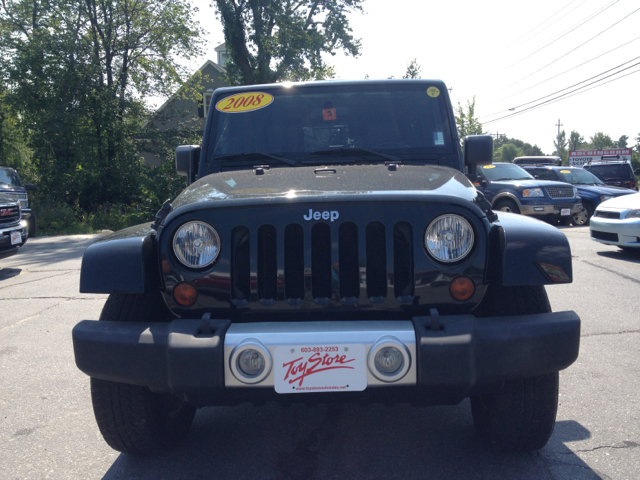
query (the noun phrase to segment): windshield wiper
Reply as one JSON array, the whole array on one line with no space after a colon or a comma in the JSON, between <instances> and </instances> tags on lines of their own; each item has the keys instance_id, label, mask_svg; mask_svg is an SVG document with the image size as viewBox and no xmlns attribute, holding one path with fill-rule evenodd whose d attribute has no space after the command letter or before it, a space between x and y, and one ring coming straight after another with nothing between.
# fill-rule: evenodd
<instances>
[{"instance_id":1,"label":"windshield wiper","mask_svg":"<svg viewBox=\"0 0 640 480\"><path fill-rule=\"evenodd\" d=\"M339 148L335 149L331 149L314 151L310 152L311 155L332 155L339 156L343 155L354 156L360 156L366 154L377 156L381 158L395 162L399 162L402 160L397 157L380 152L375 151L362 148Z\"/></svg>"},{"instance_id":2,"label":"windshield wiper","mask_svg":"<svg viewBox=\"0 0 640 480\"><path fill-rule=\"evenodd\" d=\"M222 155L218 156L214 156L214 160L227 160L239 158L253 157L257 156L262 157L273 159L279 162L294 166L298 165L298 162L284 157L262 152L253 152L249 153L243 153Z\"/></svg>"}]
</instances>

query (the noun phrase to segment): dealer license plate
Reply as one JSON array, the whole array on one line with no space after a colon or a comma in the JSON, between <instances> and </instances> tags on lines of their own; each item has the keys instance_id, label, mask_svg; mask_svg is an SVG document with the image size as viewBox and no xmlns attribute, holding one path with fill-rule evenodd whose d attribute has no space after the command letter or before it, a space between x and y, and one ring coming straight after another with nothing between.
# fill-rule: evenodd
<instances>
[{"instance_id":1,"label":"dealer license plate","mask_svg":"<svg viewBox=\"0 0 640 480\"><path fill-rule=\"evenodd\" d=\"M21 235L19 231L14 231L10 233L11 245L13 245L22 243L22 240Z\"/></svg>"},{"instance_id":2,"label":"dealer license plate","mask_svg":"<svg viewBox=\"0 0 640 480\"><path fill-rule=\"evenodd\" d=\"M339 345L324 345L282 346L274 348L274 380L276 392L283 394L290 393L303 393L345 391L364 391L367 385L366 364L366 352L364 344L341 344Z\"/></svg>"},{"instance_id":3,"label":"dealer license plate","mask_svg":"<svg viewBox=\"0 0 640 480\"><path fill-rule=\"evenodd\" d=\"M562 208L561 211L561 216L566 216L570 215L570 209L568 208Z\"/></svg>"}]
</instances>

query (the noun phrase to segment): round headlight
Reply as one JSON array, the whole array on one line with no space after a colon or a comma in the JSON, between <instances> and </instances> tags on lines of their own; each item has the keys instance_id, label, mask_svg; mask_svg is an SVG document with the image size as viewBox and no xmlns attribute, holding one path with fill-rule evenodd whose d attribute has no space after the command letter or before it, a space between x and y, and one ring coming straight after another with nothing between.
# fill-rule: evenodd
<instances>
[{"instance_id":1,"label":"round headlight","mask_svg":"<svg viewBox=\"0 0 640 480\"><path fill-rule=\"evenodd\" d=\"M197 221L194 221L183 224L174 236L173 245L174 252L179 261L186 266L192 268L202 268L207 266L214 262L218 255L220 250L220 239L215 229L206 223Z\"/></svg>"},{"instance_id":2,"label":"round headlight","mask_svg":"<svg viewBox=\"0 0 640 480\"><path fill-rule=\"evenodd\" d=\"M431 222L426 231L424 241L426 249L433 258L439 261L448 263L459 261L469 254L473 245L474 239L473 229L467 220L460 216L452 214L447 214L439 217Z\"/></svg>"}]
</instances>

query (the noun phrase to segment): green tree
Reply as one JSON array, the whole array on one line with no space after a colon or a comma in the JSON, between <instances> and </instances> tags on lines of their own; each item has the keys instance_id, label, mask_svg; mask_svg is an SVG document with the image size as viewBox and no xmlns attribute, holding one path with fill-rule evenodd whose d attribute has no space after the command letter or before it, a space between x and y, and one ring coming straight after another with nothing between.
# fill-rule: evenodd
<instances>
[{"instance_id":1,"label":"green tree","mask_svg":"<svg viewBox=\"0 0 640 480\"><path fill-rule=\"evenodd\" d=\"M403 79L418 79L422 77L420 77L421 71L421 66L417 63L417 59L413 59L409 64L406 71L404 77L403 75Z\"/></svg>"},{"instance_id":2,"label":"green tree","mask_svg":"<svg viewBox=\"0 0 640 480\"><path fill-rule=\"evenodd\" d=\"M567 149L568 143L566 139L566 133L563 129L554 141L555 150L554 154L561 157L563 164L568 164L568 151Z\"/></svg>"},{"instance_id":3,"label":"green tree","mask_svg":"<svg viewBox=\"0 0 640 480\"><path fill-rule=\"evenodd\" d=\"M477 135L482 134L482 125L475 114L475 95L471 101L467 101L466 110L458 101L458 106L455 112L455 118L461 143L463 138L468 135Z\"/></svg>"},{"instance_id":4,"label":"green tree","mask_svg":"<svg viewBox=\"0 0 640 480\"><path fill-rule=\"evenodd\" d=\"M334 55L339 49L354 57L360 54L361 42L353 37L347 16L350 11L362 11L363 0L215 0L214 4L223 25L226 46L231 55L226 67L230 83L245 84L270 83L287 80L294 81L331 78L334 74L333 68L326 64L322 56L325 52Z\"/></svg>"},{"instance_id":5,"label":"green tree","mask_svg":"<svg viewBox=\"0 0 640 480\"><path fill-rule=\"evenodd\" d=\"M629 136L625 135L622 135L616 143L615 148L628 148L628 144Z\"/></svg>"},{"instance_id":6,"label":"green tree","mask_svg":"<svg viewBox=\"0 0 640 480\"><path fill-rule=\"evenodd\" d=\"M512 163L515 158L526 154L523 150L512 143L505 143L494 151L494 162L503 162Z\"/></svg>"},{"instance_id":7,"label":"green tree","mask_svg":"<svg viewBox=\"0 0 640 480\"><path fill-rule=\"evenodd\" d=\"M571 150L577 150L581 149L584 145L584 137L574 130L572 130L570 134L569 140L568 142L570 151Z\"/></svg>"},{"instance_id":8,"label":"green tree","mask_svg":"<svg viewBox=\"0 0 640 480\"><path fill-rule=\"evenodd\" d=\"M27 145L27 141L18 125L19 120L6 101L6 92L0 83L0 165L11 167L19 171L20 174L27 177L30 173L30 166L31 152Z\"/></svg>"},{"instance_id":9,"label":"green tree","mask_svg":"<svg viewBox=\"0 0 640 480\"><path fill-rule=\"evenodd\" d=\"M615 148L616 144L609 135L605 134L602 132L598 132L590 138L589 148L596 149L604 149Z\"/></svg>"},{"instance_id":10,"label":"green tree","mask_svg":"<svg viewBox=\"0 0 640 480\"><path fill-rule=\"evenodd\" d=\"M201 30L193 20L193 11L187 0L167 0L158 3L151 0L86 0L82 2L68 2L64 0L3 0L0 12L0 68L9 87L11 105L20 113L21 125L28 134L40 180L38 193L87 211L106 203L136 204L141 198L141 180L145 174L134 141L147 114L143 101L144 96L153 93L169 93L186 73L175 59L199 54Z\"/></svg>"}]
</instances>

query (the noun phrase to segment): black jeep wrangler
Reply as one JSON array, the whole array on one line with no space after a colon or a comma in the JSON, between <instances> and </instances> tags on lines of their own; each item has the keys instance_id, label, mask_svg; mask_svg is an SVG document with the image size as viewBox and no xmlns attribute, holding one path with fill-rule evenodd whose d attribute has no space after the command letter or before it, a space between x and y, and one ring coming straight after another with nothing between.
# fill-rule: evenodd
<instances>
[{"instance_id":1,"label":"black jeep wrangler","mask_svg":"<svg viewBox=\"0 0 640 480\"><path fill-rule=\"evenodd\" d=\"M553 431L558 399L558 373L578 357L580 320L573 311L552 313L544 285L572 282L571 253L566 237L556 228L528 217L494 211L473 185L476 167L492 162L491 136L467 136L462 155L447 87L438 80L399 80L261 85L219 89L214 93L202 145L177 147L176 169L187 176L188 188L159 211L155 222L117 232L88 247L82 260L80 292L110 294L99 320L83 320L72 330L77 367L91 377L91 391L97 423L108 445L121 452L142 453L173 446L187 435L197 407L235 405L244 402L408 402L418 404L456 404L470 396L474 423L480 439L497 450L520 451L543 448Z\"/></svg>"}]
</instances>

